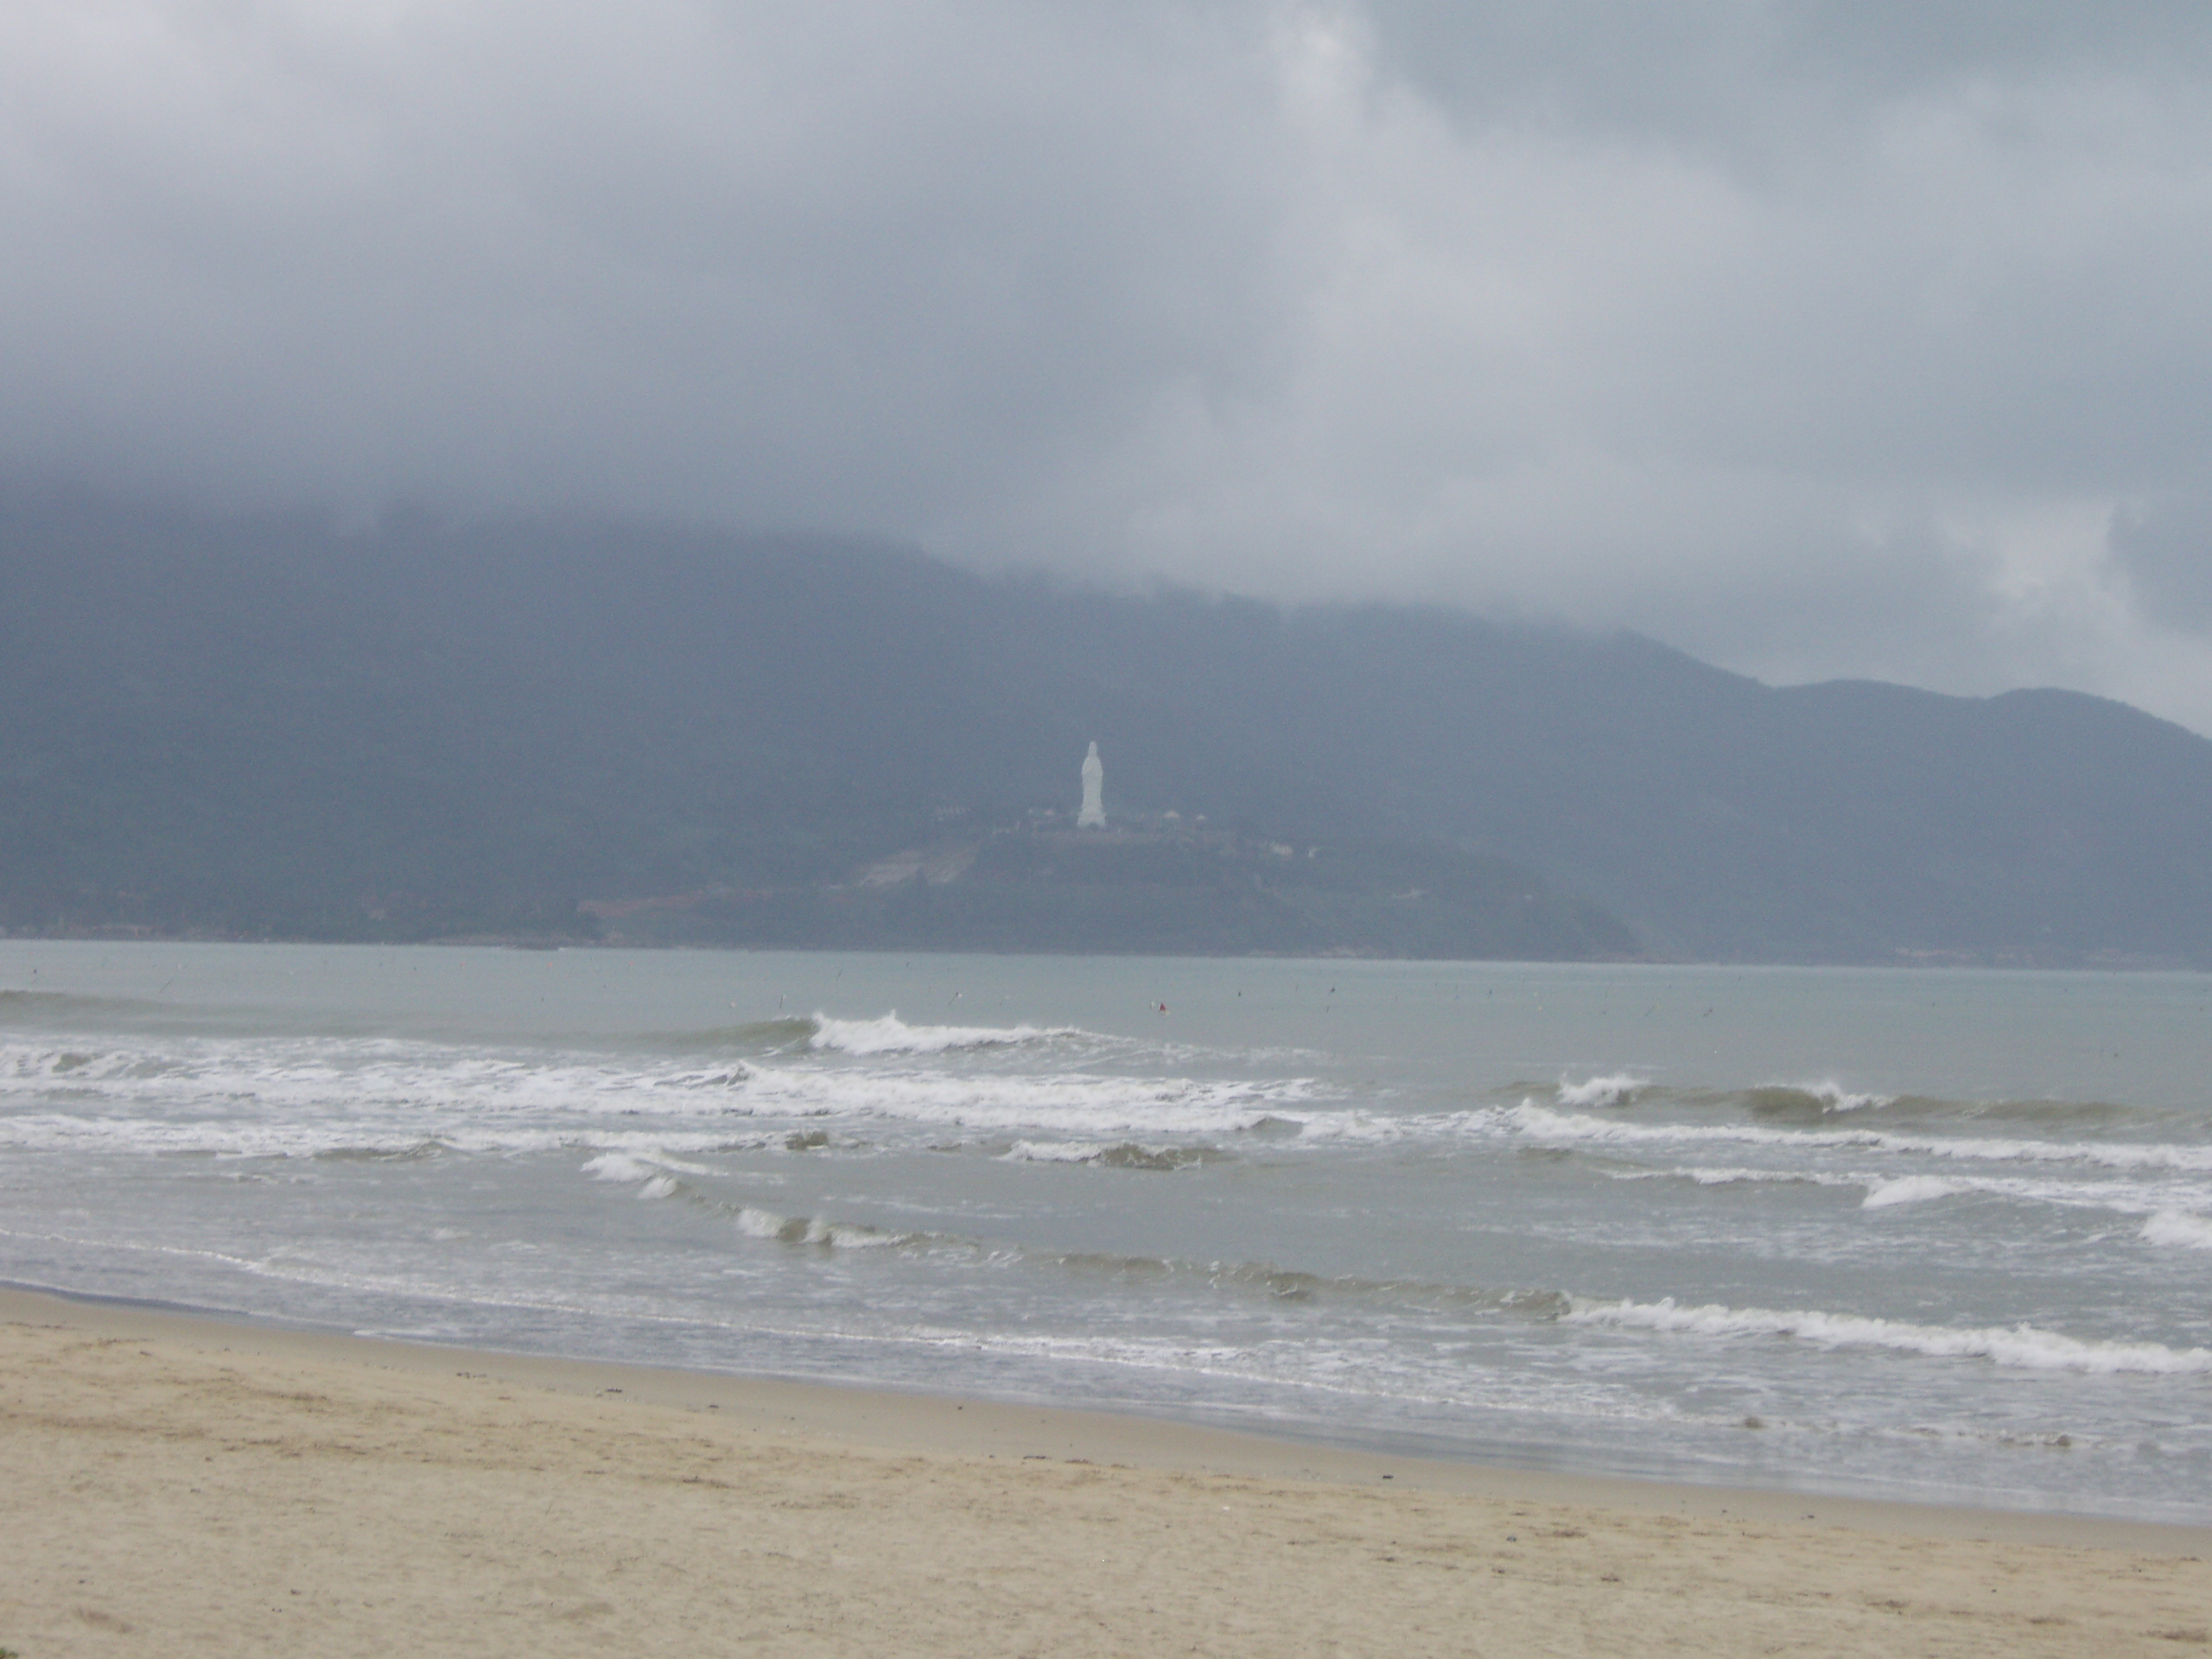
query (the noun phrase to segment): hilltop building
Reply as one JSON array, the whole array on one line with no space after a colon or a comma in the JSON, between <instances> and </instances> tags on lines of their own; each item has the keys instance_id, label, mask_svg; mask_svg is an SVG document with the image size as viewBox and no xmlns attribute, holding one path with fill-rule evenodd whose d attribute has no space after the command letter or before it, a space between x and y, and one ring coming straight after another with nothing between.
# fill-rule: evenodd
<instances>
[{"instance_id":1,"label":"hilltop building","mask_svg":"<svg viewBox=\"0 0 2212 1659\"><path fill-rule=\"evenodd\" d=\"M1077 820L1077 828L1105 828L1106 821L1103 808L1103 764L1100 759L1096 741L1092 741L1082 766L1083 802Z\"/></svg>"}]
</instances>

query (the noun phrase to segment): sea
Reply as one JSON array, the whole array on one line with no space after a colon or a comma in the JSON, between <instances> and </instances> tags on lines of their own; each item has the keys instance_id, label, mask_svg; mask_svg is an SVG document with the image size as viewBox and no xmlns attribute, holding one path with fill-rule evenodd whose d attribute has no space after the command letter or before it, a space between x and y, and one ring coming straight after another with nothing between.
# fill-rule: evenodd
<instances>
[{"instance_id":1,"label":"sea","mask_svg":"<svg viewBox=\"0 0 2212 1659\"><path fill-rule=\"evenodd\" d=\"M0 1280L21 1286L394 1338L1140 1413L1361 1447L1507 1465L2212 1524L2212 976L2172 974L58 942L0 940Z\"/></svg>"}]
</instances>

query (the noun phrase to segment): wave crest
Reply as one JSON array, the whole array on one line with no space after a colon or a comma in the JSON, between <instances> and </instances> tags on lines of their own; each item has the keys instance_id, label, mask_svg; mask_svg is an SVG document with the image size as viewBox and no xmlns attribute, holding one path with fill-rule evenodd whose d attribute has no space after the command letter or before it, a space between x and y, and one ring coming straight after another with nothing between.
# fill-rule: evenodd
<instances>
[{"instance_id":1,"label":"wave crest","mask_svg":"<svg viewBox=\"0 0 2212 1659\"><path fill-rule=\"evenodd\" d=\"M1817 1082L1763 1085L1749 1090L1745 1097L1753 1114L1773 1117L1822 1117L1837 1114L1883 1108L1895 1103L1896 1096L1848 1090L1832 1079Z\"/></svg>"},{"instance_id":2,"label":"wave crest","mask_svg":"<svg viewBox=\"0 0 2212 1659\"><path fill-rule=\"evenodd\" d=\"M1148 1147L1130 1140L1105 1145L1096 1141L1042 1142L1018 1140L1003 1156L1014 1161L1078 1163L1109 1168L1167 1172L1226 1158L1231 1155L1209 1147L1174 1146Z\"/></svg>"},{"instance_id":3,"label":"wave crest","mask_svg":"<svg viewBox=\"0 0 2212 1659\"><path fill-rule=\"evenodd\" d=\"M1802 1130L1746 1124L1669 1124L1623 1122L1554 1112L1529 1100L1503 1114L1507 1127L1543 1143L1691 1144L1744 1144L1801 1147L1842 1147L1976 1161L2077 1164L2125 1170L2212 1171L2212 1147L2129 1141L2060 1141L1986 1137L1907 1135L1874 1128Z\"/></svg>"},{"instance_id":4,"label":"wave crest","mask_svg":"<svg viewBox=\"0 0 2212 1659\"><path fill-rule=\"evenodd\" d=\"M1976 1189L1974 1183L1940 1176L1916 1175L1880 1182L1868 1189L1861 1207L1872 1210L1935 1200Z\"/></svg>"},{"instance_id":5,"label":"wave crest","mask_svg":"<svg viewBox=\"0 0 2212 1659\"><path fill-rule=\"evenodd\" d=\"M989 1027L907 1024L893 1010L874 1020L837 1020L817 1011L807 1045L817 1051L833 1051L861 1057L890 1053L933 1053L956 1050L1013 1046L1087 1034L1074 1027L1044 1027L1025 1025L1008 1027Z\"/></svg>"},{"instance_id":6,"label":"wave crest","mask_svg":"<svg viewBox=\"0 0 2212 1659\"><path fill-rule=\"evenodd\" d=\"M2163 1245L2212 1250L2212 1217L2176 1210L2164 1210L2153 1213L2144 1224L2140 1234L2147 1242Z\"/></svg>"},{"instance_id":7,"label":"wave crest","mask_svg":"<svg viewBox=\"0 0 2212 1659\"><path fill-rule=\"evenodd\" d=\"M1783 1311L1710 1305L1681 1307L1670 1296L1657 1302L1595 1301L1576 1297L1561 1321L1719 1338L1781 1337L1804 1341L1823 1348L1872 1347L1932 1357L1984 1359L2005 1367L2094 1374L2212 1375L2212 1349L2177 1350L2158 1343L2082 1340L2024 1324L2010 1327L1947 1327L1814 1310Z\"/></svg>"},{"instance_id":8,"label":"wave crest","mask_svg":"<svg viewBox=\"0 0 2212 1659\"><path fill-rule=\"evenodd\" d=\"M1638 1092L1649 1086L1649 1080L1623 1071L1588 1078L1580 1083L1571 1083L1563 1076L1556 1088L1556 1098L1563 1106L1581 1109L1630 1104Z\"/></svg>"},{"instance_id":9,"label":"wave crest","mask_svg":"<svg viewBox=\"0 0 2212 1659\"><path fill-rule=\"evenodd\" d=\"M741 1206L734 1218L737 1230L744 1236L832 1249L893 1248L916 1242L924 1236L911 1232L885 1230L859 1224L835 1223L818 1217L786 1216L758 1206Z\"/></svg>"}]
</instances>

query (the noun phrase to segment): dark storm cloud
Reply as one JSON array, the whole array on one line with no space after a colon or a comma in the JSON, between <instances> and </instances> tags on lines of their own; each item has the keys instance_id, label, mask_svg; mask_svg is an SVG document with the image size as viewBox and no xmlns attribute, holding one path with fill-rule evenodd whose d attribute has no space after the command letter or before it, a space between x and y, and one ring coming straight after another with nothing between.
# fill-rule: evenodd
<instances>
[{"instance_id":1,"label":"dark storm cloud","mask_svg":"<svg viewBox=\"0 0 2212 1659\"><path fill-rule=\"evenodd\" d=\"M1965 690L2047 679L2108 691L2212 726L2212 608L2185 600L2196 563L2160 529L2202 480L2212 423L2212 334L2200 296L2212 251L2212 16L2196 6L1726 3L1100 6L453 3L164 5L73 0L0 15L0 468L191 493L223 504L610 510L903 535L969 561L1199 580L1284 595L1393 593L1643 628L1737 666L1779 677L1873 672Z\"/></svg>"},{"instance_id":2,"label":"dark storm cloud","mask_svg":"<svg viewBox=\"0 0 2212 1659\"><path fill-rule=\"evenodd\" d=\"M2093 8L2060 0L1796 0L1796 3L1682 3L1678 0L1503 0L1478 6L1440 6L1424 0L1375 0L1370 10L1384 67L1477 124L1503 115L1700 149L1758 168L1806 156L1903 103L2005 85L2041 82L2055 90L2108 78L2184 85L2212 67L2212 22L2201 9L2174 0L2119 0Z\"/></svg>"},{"instance_id":3,"label":"dark storm cloud","mask_svg":"<svg viewBox=\"0 0 2212 1659\"><path fill-rule=\"evenodd\" d=\"M16 459L371 503L397 492L472 505L578 497L604 505L912 531L953 504L990 496L1071 445L1112 442L1131 402L1165 378L1232 383L1264 321L1265 163L1221 112L1236 86L1174 71L1204 24L1128 13L1109 31L979 7L894 9L832 22L810 10L640 5L615 26L599 8L532 5L420 7L52 10L17 45L10 216L28 249L6 296L17 324L7 444Z\"/></svg>"}]
</instances>

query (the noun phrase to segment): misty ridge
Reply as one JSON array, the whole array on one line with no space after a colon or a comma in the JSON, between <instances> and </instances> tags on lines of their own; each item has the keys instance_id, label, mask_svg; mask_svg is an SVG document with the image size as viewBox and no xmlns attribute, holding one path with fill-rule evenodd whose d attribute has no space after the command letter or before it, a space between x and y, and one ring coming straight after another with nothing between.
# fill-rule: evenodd
<instances>
[{"instance_id":1,"label":"misty ridge","mask_svg":"<svg viewBox=\"0 0 2212 1659\"><path fill-rule=\"evenodd\" d=\"M0 926L13 931L386 940L463 936L801 946L2016 963L2212 963L2212 742L2118 702L2056 690L1966 699L1860 681L1772 689L1628 632L1597 635L1394 604L1285 607L1192 593L1096 594L1039 578L986 578L880 544L545 518L451 526L396 518L359 535L304 518L234 519L54 494L16 497L0 518ZM1074 830L1078 763L1094 740L1105 762L1106 832Z\"/></svg>"}]
</instances>

